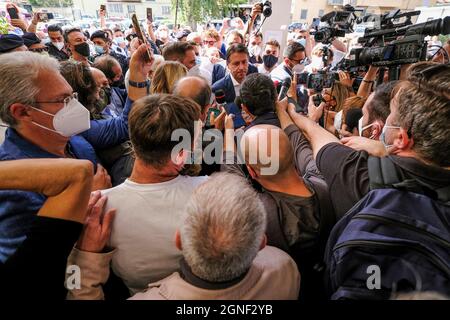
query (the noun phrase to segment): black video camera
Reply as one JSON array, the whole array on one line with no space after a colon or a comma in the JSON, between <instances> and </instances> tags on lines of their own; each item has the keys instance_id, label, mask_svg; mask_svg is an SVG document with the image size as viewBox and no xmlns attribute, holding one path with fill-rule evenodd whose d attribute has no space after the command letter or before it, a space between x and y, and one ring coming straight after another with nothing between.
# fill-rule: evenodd
<instances>
[{"instance_id":1,"label":"black video camera","mask_svg":"<svg viewBox=\"0 0 450 320\"><path fill-rule=\"evenodd\" d=\"M346 33L352 33L354 24L357 19L355 12L360 11L356 9L350 5L345 5L343 11L334 11L329 13L325 15L321 18L321 22L325 23L328 25L317 29L313 34L316 42L320 42L326 44L330 43L337 37L344 37Z\"/></svg>"}]
</instances>

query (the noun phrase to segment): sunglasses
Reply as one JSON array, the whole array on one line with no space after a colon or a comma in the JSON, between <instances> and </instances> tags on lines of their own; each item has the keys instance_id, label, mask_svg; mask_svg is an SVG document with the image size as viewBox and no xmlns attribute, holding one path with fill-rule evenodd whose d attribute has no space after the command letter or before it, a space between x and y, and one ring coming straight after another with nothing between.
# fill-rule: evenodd
<instances>
[{"instance_id":1,"label":"sunglasses","mask_svg":"<svg viewBox=\"0 0 450 320\"><path fill-rule=\"evenodd\" d=\"M215 41L206 41L206 40L202 42L206 45L214 46L213 45L217 42Z\"/></svg>"}]
</instances>

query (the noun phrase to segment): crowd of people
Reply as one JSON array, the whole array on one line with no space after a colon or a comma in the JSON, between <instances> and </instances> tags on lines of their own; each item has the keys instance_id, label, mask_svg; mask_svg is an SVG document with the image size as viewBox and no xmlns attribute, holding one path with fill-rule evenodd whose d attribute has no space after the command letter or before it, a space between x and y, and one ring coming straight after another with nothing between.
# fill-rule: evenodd
<instances>
[{"instance_id":1,"label":"crowd of people","mask_svg":"<svg viewBox=\"0 0 450 320\"><path fill-rule=\"evenodd\" d=\"M329 47L315 42L308 29L298 28L291 33L282 53L280 42L251 31L254 21L261 13L261 7L255 4L249 22L224 23L220 32L213 28L198 33L183 27L174 35L163 24L155 30L149 20L144 44L133 29L99 29L92 33L76 28L65 30L51 24L45 32L37 32L39 14L29 23L24 19L11 19L11 33L0 36L0 118L6 131L0 149L0 296L18 298L27 293L43 299L232 300L402 299L443 298L450 295L450 86L450 41L434 50L429 60L403 66L400 80L379 79L381 68L371 66L358 74L360 81L343 69L338 72L339 80L318 92L297 81L303 72L314 73L336 66L349 50L348 44L336 38ZM180 148L175 132L185 132L191 139ZM288 79L290 84L285 98L278 94ZM374 265L382 272L375 278L369 270ZM194 161L200 151L200 161Z\"/></svg>"}]
</instances>

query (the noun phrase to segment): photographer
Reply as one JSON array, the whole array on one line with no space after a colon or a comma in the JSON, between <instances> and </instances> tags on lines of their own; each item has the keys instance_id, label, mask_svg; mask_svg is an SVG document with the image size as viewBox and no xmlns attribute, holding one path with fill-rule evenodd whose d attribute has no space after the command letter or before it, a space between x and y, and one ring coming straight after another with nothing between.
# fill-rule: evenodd
<instances>
[{"instance_id":1,"label":"photographer","mask_svg":"<svg viewBox=\"0 0 450 320\"><path fill-rule=\"evenodd\" d=\"M402 173L404 177L415 180L420 184L438 188L447 186L450 178L448 158L445 153L450 149L447 125L450 119L442 119L448 116L449 100L450 96L448 92L450 73L450 66L431 63L419 63L412 66L407 75L407 80L400 83L396 89L394 98L390 102L391 111L380 138L389 154L389 158ZM337 138L319 126L313 121L297 113L290 107L289 113L294 121L306 135L311 144L318 168L322 173L329 186L334 206L338 216L342 216L369 192L368 153L364 151L355 151L341 144Z\"/></svg>"},{"instance_id":2,"label":"photographer","mask_svg":"<svg viewBox=\"0 0 450 320\"><path fill-rule=\"evenodd\" d=\"M284 82L287 78L293 79L294 75L297 74L302 73L304 69L304 63L306 58L305 49L300 43L294 42L286 47L283 53L283 62L270 73L270 77L271 77L273 81L279 81ZM308 93L304 90L302 86L297 86L297 102L301 108L306 108L308 101Z\"/></svg>"}]
</instances>

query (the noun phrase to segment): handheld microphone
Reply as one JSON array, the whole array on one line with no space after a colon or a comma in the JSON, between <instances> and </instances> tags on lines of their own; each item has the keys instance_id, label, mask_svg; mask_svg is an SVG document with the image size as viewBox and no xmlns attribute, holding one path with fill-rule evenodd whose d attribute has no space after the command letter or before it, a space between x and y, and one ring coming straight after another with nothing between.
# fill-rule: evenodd
<instances>
[{"instance_id":1,"label":"handheld microphone","mask_svg":"<svg viewBox=\"0 0 450 320\"><path fill-rule=\"evenodd\" d=\"M287 77L282 83L281 89L279 94L278 99L280 101L286 98L288 92L291 86L292 82L291 78L289 77Z\"/></svg>"},{"instance_id":2,"label":"handheld microphone","mask_svg":"<svg viewBox=\"0 0 450 320\"><path fill-rule=\"evenodd\" d=\"M224 90L220 89L215 92L215 98L218 105L223 106L226 104L225 94Z\"/></svg>"}]
</instances>

